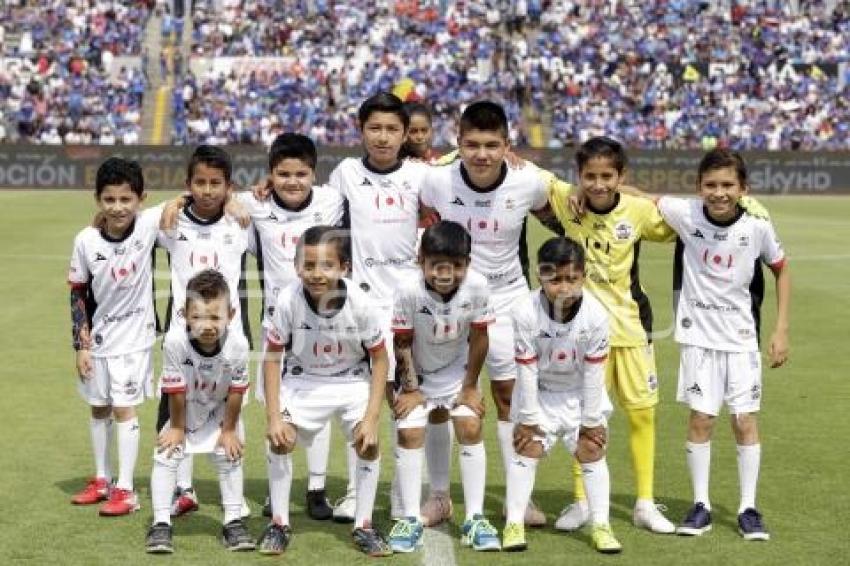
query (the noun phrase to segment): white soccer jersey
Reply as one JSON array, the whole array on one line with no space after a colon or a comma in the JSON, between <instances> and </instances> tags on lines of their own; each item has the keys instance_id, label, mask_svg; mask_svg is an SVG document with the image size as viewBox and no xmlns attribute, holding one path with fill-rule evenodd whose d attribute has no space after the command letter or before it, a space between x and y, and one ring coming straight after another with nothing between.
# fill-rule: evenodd
<instances>
[{"instance_id":1,"label":"white soccer jersey","mask_svg":"<svg viewBox=\"0 0 850 566\"><path fill-rule=\"evenodd\" d=\"M224 276L229 286L231 305L236 311L229 329L248 336L247 313L243 308L243 275L245 267L245 255L248 245L249 233L233 219L223 214L209 220L200 219L191 212L190 207L185 207L179 214L177 228L160 232L158 243L168 251L171 270L171 296L167 327L177 326L181 328L185 326L184 310L187 284L194 275L206 269L215 269Z\"/></svg>"},{"instance_id":2,"label":"white soccer jersey","mask_svg":"<svg viewBox=\"0 0 850 566\"><path fill-rule=\"evenodd\" d=\"M457 161L449 166L430 168L423 184L420 198L423 204L436 210L442 219L455 221L463 225L472 236L472 267L487 278L492 292L505 293L526 289L528 285L523 274L520 259L520 238L526 217L529 212L543 208L548 202L548 192L536 169L531 166L513 170L504 165L502 177L493 186L482 191L473 187L461 162Z\"/></svg>"},{"instance_id":3,"label":"white soccer jersey","mask_svg":"<svg viewBox=\"0 0 850 566\"><path fill-rule=\"evenodd\" d=\"M116 356L150 348L156 339L156 319L153 298L152 262L162 208L161 206L140 212L124 239L115 240L108 237L96 228L88 227L79 232L75 239L68 275L69 285L88 285L90 301L87 306L92 340L91 354L96 357Z\"/></svg>"},{"instance_id":4,"label":"white soccer jersey","mask_svg":"<svg viewBox=\"0 0 850 566\"><path fill-rule=\"evenodd\" d=\"M674 269L675 286L681 290L677 301L675 339L680 343L718 350L737 352L758 350L758 320L764 285L760 262L777 268L785 261L785 254L772 225L768 220L756 218L741 211L732 222L721 224L712 221L705 215L702 200L664 197L659 200L658 207L665 220L679 234Z\"/></svg>"},{"instance_id":5,"label":"white soccer jersey","mask_svg":"<svg viewBox=\"0 0 850 566\"><path fill-rule=\"evenodd\" d=\"M541 389L545 388L561 391L582 389L584 382L587 364L600 364L606 360L609 348L608 312L592 294L584 291L580 305L572 320L566 323L555 322L549 314L550 304L540 289L529 292L529 296L518 302L513 310L516 362L520 364L537 364Z\"/></svg>"},{"instance_id":6,"label":"white soccer jersey","mask_svg":"<svg viewBox=\"0 0 850 566\"><path fill-rule=\"evenodd\" d=\"M343 200L338 191L328 186L318 186L313 188L306 202L296 210L287 208L273 191L269 200L259 201L249 192L239 193L236 198L246 208L252 219L253 227L249 240L249 249L257 258L262 273L264 304L264 312L271 314L279 292L297 279L294 263L296 246L301 236L308 228L318 225L336 226L342 222L344 207Z\"/></svg>"},{"instance_id":7,"label":"white soccer jersey","mask_svg":"<svg viewBox=\"0 0 850 566\"><path fill-rule=\"evenodd\" d=\"M220 349L210 354L205 353L196 348L184 329L167 334L163 344L163 366L159 389L165 394L186 393L186 426L187 444L196 447L213 444L203 451L212 451L225 415L225 402L229 393L245 393L249 386L248 362L250 350L246 337L229 331Z\"/></svg>"},{"instance_id":8,"label":"white soccer jersey","mask_svg":"<svg viewBox=\"0 0 850 566\"><path fill-rule=\"evenodd\" d=\"M413 333L413 358L417 374L424 375L434 373L453 364L460 355L466 356L470 326L486 327L493 322L494 316L489 301L490 292L485 277L469 269L464 280L450 301L444 303L436 293L428 289L421 273L417 279L406 283L397 290L394 301L392 328L394 333Z\"/></svg>"},{"instance_id":9,"label":"white soccer jersey","mask_svg":"<svg viewBox=\"0 0 850 566\"><path fill-rule=\"evenodd\" d=\"M342 308L332 316L322 316L317 313L300 281L292 284L280 292L273 315L263 318L268 341L283 346L288 354L282 372L283 376L290 375L325 381L346 380L371 380L368 351L374 351L384 346L384 337L371 300L351 280L343 279L341 284L345 299Z\"/></svg>"},{"instance_id":10,"label":"white soccer jersey","mask_svg":"<svg viewBox=\"0 0 850 566\"><path fill-rule=\"evenodd\" d=\"M604 425L611 408L605 386L604 365L609 349L609 327L608 314L600 302L587 292L583 293L582 301L574 309L572 317L567 323L557 323L549 314L550 305L541 290L535 290L516 304L513 310L516 361L518 365L518 379L512 418L517 422L528 424L542 424L561 421L551 408L544 410L546 398L564 394L580 399L580 425L592 427ZM572 407L564 406L564 417L570 413Z\"/></svg>"},{"instance_id":11,"label":"white soccer jersey","mask_svg":"<svg viewBox=\"0 0 850 566\"><path fill-rule=\"evenodd\" d=\"M377 172L367 164L365 159L347 158L340 163L331 174L329 183L347 200L351 224L352 258L352 279L377 302L390 307L395 287L405 279L415 277L417 231L420 185L429 167L423 163L406 160L400 162L397 167L388 172Z\"/></svg>"}]
</instances>

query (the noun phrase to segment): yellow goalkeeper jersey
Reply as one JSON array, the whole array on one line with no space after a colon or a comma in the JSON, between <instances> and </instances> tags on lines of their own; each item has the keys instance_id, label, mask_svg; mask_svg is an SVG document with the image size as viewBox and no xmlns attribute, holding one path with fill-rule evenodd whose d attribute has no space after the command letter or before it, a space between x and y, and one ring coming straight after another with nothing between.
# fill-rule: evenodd
<instances>
[{"instance_id":1,"label":"yellow goalkeeper jersey","mask_svg":"<svg viewBox=\"0 0 850 566\"><path fill-rule=\"evenodd\" d=\"M568 236L582 244L586 252L586 286L610 313L610 345L617 347L633 347L647 344L652 327L652 312L648 298L640 284L638 260L642 241L670 242L675 240L675 233L665 222L651 200L618 193L614 206L608 211L588 210L584 217L578 218L570 212L567 199L572 188L571 184L556 180L549 183L550 190L549 203Z\"/></svg>"}]
</instances>

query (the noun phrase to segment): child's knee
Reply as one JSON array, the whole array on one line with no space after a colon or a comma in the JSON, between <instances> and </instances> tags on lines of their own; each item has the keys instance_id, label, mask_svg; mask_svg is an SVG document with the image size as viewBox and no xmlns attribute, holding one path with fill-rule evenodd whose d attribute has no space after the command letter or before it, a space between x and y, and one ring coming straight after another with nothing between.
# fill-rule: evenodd
<instances>
[{"instance_id":1,"label":"child's knee","mask_svg":"<svg viewBox=\"0 0 850 566\"><path fill-rule=\"evenodd\" d=\"M753 444L758 442L758 430L756 413L741 413L739 414L734 414L730 416L733 430L738 444Z\"/></svg>"},{"instance_id":2,"label":"child's knee","mask_svg":"<svg viewBox=\"0 0 850 566\"><path fill-rule=\"evenodd\" d=\"M692 410L690 414L688 426L688 436L690 440L700 442L708 441L711 437L716 417L698 411Z\"/></svg>"},{"instance_id":3,"label":"child's knee","mask_svg":"<svg viewBox=\"0 0 850 566\"><path fill-rule=\"evenodd\" d=\"M92 418L100 420L109 418L112 413L112 406L91 406L91 414Z\"/></svg>"},{"instance_id":4,"label":"child's knee","mask_svg":"<svg viewBox=\"0 0 850 566\"><path fill-rule=\"evenodd\" d=\"M579 463L590 463L598 461L605 457L606 453L606 449L590 439L580 435L576 448L575 457Z\"/></svg>"},{"instance_id":5,"label":"child's knee","mask_svg":"<svg viewBox=\"0 0 850 566\"><path fill-rule=\"evenodd\" d=\"M420 427L415 427L413 428L399 428L397 431L397 438L399 446L406 449L417 449L423 447L425 440L425 429Z\"/></svg>"},{"instance_id":6,"label":"child's knee","mask_svg":"<svg viewBox=\"0 0 850 566\"><path fill-rule=\"evenodd\" d=\"M539 459L543 457L545 453L543 445L540 441L533 441L525 444L517 453L521 456L530 458Z\"/></svg>"},{"instance_id":7,"label":"child's knee","mask_svg":"<svg viewBox=\"0 0 850 566\"><path fill-rule=\"evenodd\" d=\"M482 438L482 427L481 420L476 417L461 417L455 418L454 422L458 443L466 445L477 444L481 442Z\"/></svg>"}]
</instances>

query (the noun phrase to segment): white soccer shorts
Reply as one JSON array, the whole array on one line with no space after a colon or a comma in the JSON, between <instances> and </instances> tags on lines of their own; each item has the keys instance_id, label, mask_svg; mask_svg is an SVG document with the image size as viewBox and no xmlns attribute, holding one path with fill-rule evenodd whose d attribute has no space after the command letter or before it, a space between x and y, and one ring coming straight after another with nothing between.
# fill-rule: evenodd
<instances>
[{"instance_id":1,"label":"white soccer shorts","mask_svg":"<svg viewBox=\"0 0 850 566\"><path fill-rule=\"evenodd\" d=\"M363 380L357 380L333 382L321 377L319 381L307 374L297 378L288 376L282 381L280 403L282 419L294 425L298 431L299 443L308 445L312 443L313 436L324 428L327 422L334 417L338 418L349 442L353 439L353 432L356 425L364 418L369 401L370 383Z\"/></svg>"},{"instance_id":2,"label":"white soccer shorts","mask_svg":"<svg viewBox=\"0 0 850 566\"><path fill-rule=\"evenodd\" d=\"M489 348L486 360L488 374L491 381L501 381L516 380L517 370L515 362L515 348L511 310L518 298L526 295L527 289L517 293L493 294L491 300L495 317L494 321L488 328Z\"/></svg>"},{"instance_id":3,"label":"white soccer shorts","mask_svg":"<svg viewBox=\"0 0 850 566\"><path fill-rule=\"evenodd\" d=\"M688 405L691 409L708 415L717 416L725 402L731 414L755 413L759 411L762 392L761 361L760 352L730 352L708 349L697 346L681 345L677 400Z\"/></svg>"},{"instance_id":4,"label":"white soccer shorts","mask_svg":"<svg viewBox=\"0 0 850 566\"><path fill-rule=\"evenodd\" d=\"M151 348L118 356L102 357L92 357L92 377L82 382L78 381L78 390L82 398L91 406L104 406L127 407L137 406L143 403L145 399L153 397L153 381Z\"/></svg>"}]
</instances>

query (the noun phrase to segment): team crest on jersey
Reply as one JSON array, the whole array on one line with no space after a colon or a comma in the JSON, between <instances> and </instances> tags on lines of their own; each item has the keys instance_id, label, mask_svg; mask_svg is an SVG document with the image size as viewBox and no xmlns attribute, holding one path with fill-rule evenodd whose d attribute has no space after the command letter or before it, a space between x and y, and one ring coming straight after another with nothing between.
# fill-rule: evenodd
<instances>
[{"instance_id":1,"label":"team crest on jersey","mask_svg":"<svg viewBox=\"0 0 850 566\"><path fill-rule=\"evenodd\" d=\"M507 197L504 202L504 208L508 210L512 210L516 207L516 203L512 197Z\"/></svg>"},{"instance_id":2,"label":"team crest on jersey","mask_svg":"<svg viewBox=\"0 0 850 566\"><path fill-rule=\"evenodd\" d=\"M739 247L743 247L744 248L749 246L749 236L745 234L739 234L737 238L737 242Z\"/></svg>"},{"instance_id":3,"label":"team crest on jersey","mask_svg":"<svg viewBox=\"0 0 850 566\"><path fill-rule=\"evenodd\" d=\"M633 236L634 232L634 227L629 221L625 220L620 220L614 227L614 231L615 237L619 240L629 240Z\"/></svg>"},{"instance_id":4,"label":"team crest on jersey","mask_svg":"<svg viewBox=\"0 0 850 566\"><path fill-rule=\"evenodd\" d=\"M224 235L223 240L223 245L229 246L233 244L233 235L229 233L228 233Z\"/></svg>"},{"instance_id":5,"label":"team crest on jersey","mask_svg":"<svg viewBox=\"0 0 850 566\"><path fill-rule=\"evenodd\" d=\"M322 223L323 218L322 217L322 213L317 211L318 212L314 212L313 217L314 222L318 223Z\"/></svg>"},{"instance_id":6,"label":"team crest on jersey","mask_svg":"<svg viewBox=\"0 0 850 566\"><path fill-rule=\"evenodd\" d=\"M144 246L143 242L137 239L138 240L134 240L132 244L133 248L137 251L141 251L142 250Z\"/></svg>"}]
</instances>

